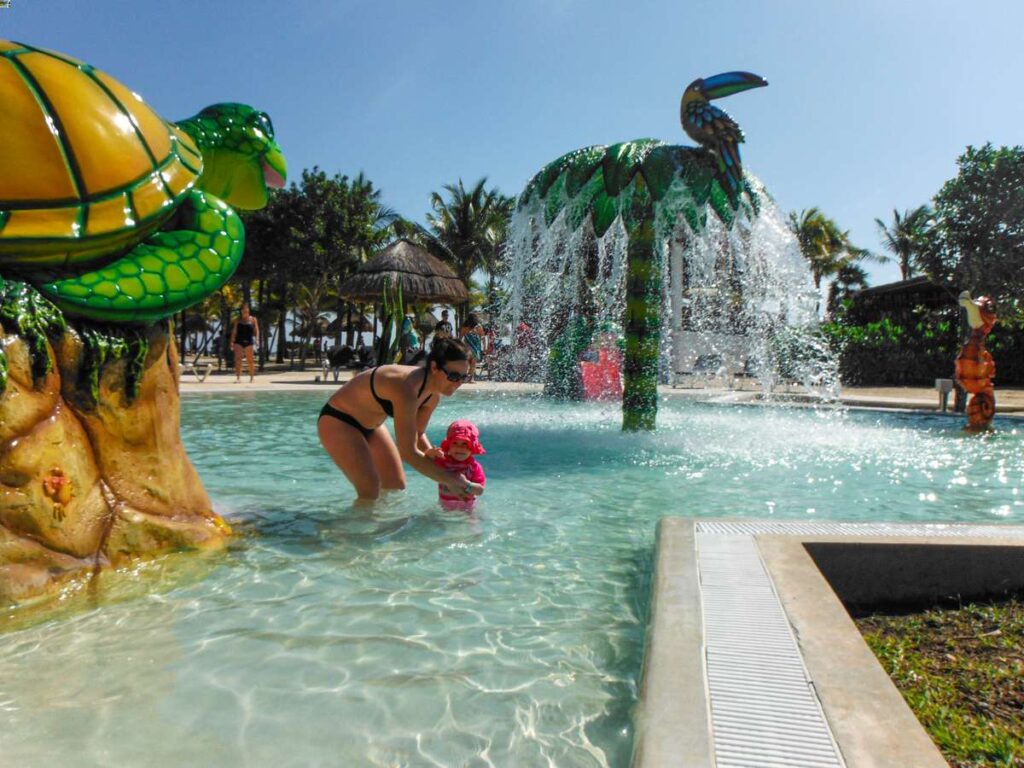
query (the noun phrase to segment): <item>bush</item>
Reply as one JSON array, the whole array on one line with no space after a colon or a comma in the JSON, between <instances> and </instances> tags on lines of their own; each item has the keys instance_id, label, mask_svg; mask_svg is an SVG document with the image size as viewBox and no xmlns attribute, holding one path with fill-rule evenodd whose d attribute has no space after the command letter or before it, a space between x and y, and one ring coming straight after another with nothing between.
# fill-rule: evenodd
<instances>
[{"instance_id":1,"label":"bush","mask_svg":"<svg viewBox=\"0 0 1024 768\"><path fill-rule=\"evenodd\" d=\"M848 385L871 385L932 386L935 378L952 378L955 359L966 337L956 309L932 312L918 312L903 325L888 318L860 325L824 324L823 330L833 349L839 355L841 380ZM1019 322L998 322L987 342L987 347L995 360L997 369L996 386L1024 386L1024 326Z\"/></svg>"}]
</instances>

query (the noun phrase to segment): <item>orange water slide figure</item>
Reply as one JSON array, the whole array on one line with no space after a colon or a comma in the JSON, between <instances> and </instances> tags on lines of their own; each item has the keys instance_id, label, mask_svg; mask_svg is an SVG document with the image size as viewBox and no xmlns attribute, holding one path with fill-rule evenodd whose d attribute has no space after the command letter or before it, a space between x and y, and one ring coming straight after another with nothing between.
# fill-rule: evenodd
<instances>
[{"instance_id":1,"label":"orange water slide figure","mask_svg":"<svg viewBox=\"0 0 1024 768\"><path fill-rule=\"evenodd\" d=\"M967 430L977 431L989 428L995 412L994 388L992 383L996 372L994 360L985 347L985 341L997 320L992 300L987 297L980 297L976 300L972 299L968 291L963 291L959 297L959 304L965 309L971 330L970 336L959 352L955 364L955 377L958 385L971 395L967 408Z\"/></svg>"}]
</instances>

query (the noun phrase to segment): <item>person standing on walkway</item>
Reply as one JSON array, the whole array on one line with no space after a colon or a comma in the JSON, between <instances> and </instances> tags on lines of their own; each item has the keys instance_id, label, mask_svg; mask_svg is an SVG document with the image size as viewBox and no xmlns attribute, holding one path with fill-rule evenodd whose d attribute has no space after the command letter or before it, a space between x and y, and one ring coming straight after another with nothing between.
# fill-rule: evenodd
<instances>
[{"instance_id":1,"label":"person standing on walkway","mask_svg":"<svg viewBox=\"0 0 1024 768\"><path fill-rule=\"evenodd\" d=\"M240 315L233 325L230 342L234 353L234 362L237 384L241 381L242 360L244 355L246 361L250 378L250 384L254 379L255 370L254 359L254 345L259 345L259 332L258 321L250 313L249 305L242 305Z\"/></svg>"},{"instance_id":2,"label":"person standing on walkway","mask_svg":"<svg viewBox=\"0 0 1024 768\"><path fill-rule=\"evenodd\" d=\"M446 338L452 338L454 334L453 326L449 319L449 311L446 309L441 312L441 320L435 325L433 338L433 342Z\"/></svg>"},{"instance_id":3,"label":"person standing on walkway","mask_svg":"<svg viewBox=\"0 0 1024 768\"><path fill-rule=\"evenodd\" d=\"M484 331L475 313L469 313L466 318L460 330L460 336L473 353L470 359L470 377L467 383L472 383L475 378L477 366L483 360L483 345Z\"/></svg>"}]
</instances>

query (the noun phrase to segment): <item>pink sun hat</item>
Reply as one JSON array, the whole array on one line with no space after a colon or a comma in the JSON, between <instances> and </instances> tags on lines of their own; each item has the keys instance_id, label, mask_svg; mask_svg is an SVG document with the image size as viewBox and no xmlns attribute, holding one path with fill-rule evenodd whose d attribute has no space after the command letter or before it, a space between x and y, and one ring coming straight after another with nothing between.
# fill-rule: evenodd
<instances>
[{"instance_id":1,"label":"pink sun hat","mask_svg":"<svg viewBox=\"0 0 1024 768\"><path fill-rule=\"evenodd\" d=\"M446 454L452 442L459 440L465 441L470 447L471 454L476 455L481 455L487 453L479 441L479 430L470 420L460 419L451 423L448 428L446 437L442 442L440 447Z\"/></svg>"}]
</instances>

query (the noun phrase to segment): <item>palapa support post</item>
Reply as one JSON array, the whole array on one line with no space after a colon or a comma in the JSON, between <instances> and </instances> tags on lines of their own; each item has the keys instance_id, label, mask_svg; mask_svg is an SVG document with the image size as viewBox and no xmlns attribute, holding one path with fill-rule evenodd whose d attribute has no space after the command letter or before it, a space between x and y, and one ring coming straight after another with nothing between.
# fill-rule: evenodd
<instances>
[{"instance_id":1,"label":"palapa support post","mask_svg":"<svg viewBox=\"0 0 1024 768\"><path fill-rule=\"evenodd\" d=\"M997 320L992 300L985 296L973 301L968 291L963 291L959 297L959 304L965 309L968 323L971 329L969 338L962 347L955 361L955 376L957 384L971 395L967 408L967 430L978 431L990 428L995 411L994 388L992 384L996 371L994 360L985 347L986 339Z\"/></svg>"}]
</instances>

